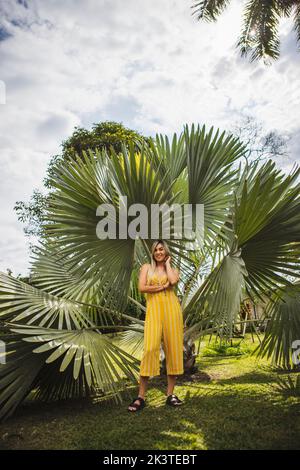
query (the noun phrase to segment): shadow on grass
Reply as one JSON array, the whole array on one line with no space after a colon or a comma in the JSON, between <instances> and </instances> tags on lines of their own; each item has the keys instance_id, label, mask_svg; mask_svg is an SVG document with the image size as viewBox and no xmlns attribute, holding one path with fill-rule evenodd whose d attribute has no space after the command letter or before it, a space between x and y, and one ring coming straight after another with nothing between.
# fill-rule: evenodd
<instances>
[{"instance_id":1,"label":"shadow on grass","mask_svg":"<svg viewBox=\"0 0 300 470\"><path fill-rule=\"evenodd\" d=\"M17 414L6 422L0 425L0 449L101 449L106 450L129 449L185 450L202 449L299 449L300 433L300 418L299 407L295 401L286 405L279 394L266 395L262 383L268 384L273 378L255 372L213 383L210 382L208 374L201 375L198 381L177 381L176 392L185 403L182 407L173 408L165 405L165 390L166 378L160 377L150 381L146 401L147 407L139 413L128 413L127 408L128 393L134 397L137 392L137 387L132 387L123 393L125 403L118 405L111 401L94 404L85 399L63 401L52 403L26 402L17 410ZM252 384L247 387L239 387L240 384ZM222 384L226 384L223 390Z\"/></svg>"}]
</instances>

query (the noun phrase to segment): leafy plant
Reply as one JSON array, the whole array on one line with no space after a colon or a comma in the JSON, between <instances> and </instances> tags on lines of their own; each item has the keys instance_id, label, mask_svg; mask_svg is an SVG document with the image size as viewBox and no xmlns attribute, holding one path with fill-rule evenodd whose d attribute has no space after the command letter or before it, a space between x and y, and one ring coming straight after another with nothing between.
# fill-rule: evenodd
<instances>
[{"instance_id":1,"label":"leafy plant","mask_svg":"<svg viewBox=\"0 0 300 470\"><path fill-rule=\"evenodd\" d=\"M296 377L289 375L285 378L281 378L281 377L277 378L278 383L277 388L286 395L298 397L300 396L300 374L297 374Z\"/></svg>"},{"instance_id":2,"label":"leafy plant","mask_svg":"<svg viewBox=\"0 0 300 470\"><path fill-rule=\"evenodd\" d=\"M96 229L98 221L97 208L102 204L109 204L116 210L110 220L116 223L117 233L120 225L118 214L122 198L126 195L128 206L141 203L151 212L151 204L202 204L204 208L203 243L190 249L190 239L185 236L181 239L173 238L174 220L170 218L171 233L167 241L171 248L173 265L179 268L181 275L177 293L183 310L185 351L191 351L184 358L186 372L189 364L193 367L193 342L208 333L217 333L221 339L232 338L234 325L238 320L242 301L246 297L254 301L268 297L273 307L268 313L269 327L262 350L271 354L275 352L277 361L287 361L290 353L288 339L298 336L296 313L290 308L291 319L288 326L277 328L276 316L281 308L279 303L287 291L295 286L299 275L300 218L298 168L287 176L275 168L275 162L240 164L246 148L239 139L214 129L192 125L170 141L168 137L159 135L147 142L139 141L122 144L120 154L114 148L83 151L81 156L71 155L63 166L57 166L51 177L52 191L43 220L43 240L33 253L30 285L4 273L0 275L0 329L7 337L7 361L0 369L0 418L7 419L30 391L37 389L37 396L44 399L54 399L88 395L97 389L119 401L127 379L136 385L139 364L134 354L142 349L145 305L137 289L138 272L142 264L149 261L149 251L153 240L147 237L102 239L97 236ZM108 333L120 331L121 340L116 345ZM149 216L148 225L150 234L152 221ZM282 331L293 333L283 336ZM128 215L128 225L133 219Z\"/></svg>"}]
</instances>

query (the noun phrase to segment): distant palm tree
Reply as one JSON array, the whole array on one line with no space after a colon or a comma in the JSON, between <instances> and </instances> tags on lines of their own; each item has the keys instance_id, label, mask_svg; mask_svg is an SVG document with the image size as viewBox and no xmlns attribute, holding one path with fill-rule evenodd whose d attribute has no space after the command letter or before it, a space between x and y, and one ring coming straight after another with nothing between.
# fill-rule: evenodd
<instances>
[{"instance_id":1,"label":"distant palm tree","mask_svg":"<svg viewBox=\"0 0 300 470\"><path fill-rule=\"evenodd\" d=\"M268 59L276 60L280 54L279 48L280 44L278 36L278 25L281 17L289 17L293 16L294 22L294 27L297 37L297 42L300 43L300 0L248 0L245 5L244 12L244 19L242 32L237 44L240 49L242 57L247 55L252 50L250 62L260 59L264 59L265 63L269 63ZM201 0L194 4L191 8L196 8L193 14L197 15L197 20L216 21L218 16L222 13L229 4L231 0Z\"/></svg>"}]
</instances>

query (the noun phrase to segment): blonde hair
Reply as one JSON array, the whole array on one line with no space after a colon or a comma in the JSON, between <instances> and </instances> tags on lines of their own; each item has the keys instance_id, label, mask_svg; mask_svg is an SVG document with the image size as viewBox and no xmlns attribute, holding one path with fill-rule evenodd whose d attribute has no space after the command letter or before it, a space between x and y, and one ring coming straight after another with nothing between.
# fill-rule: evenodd
<instances>
[{"instance_id":1,"label":"blonde hair","mask_svg":"<svg viewBox=\"0 0 300 470\"><path fill-rule=\"evenodd\" d=\"M164 240L158 239L153 242L151 249L151 269L152 273L154 273L156 266L156 261L154 257L155 248L156 248L158 244L162 244L165 250L166 256L171 256L171 253L168 245Z\"/></svg>"}]
</instances>

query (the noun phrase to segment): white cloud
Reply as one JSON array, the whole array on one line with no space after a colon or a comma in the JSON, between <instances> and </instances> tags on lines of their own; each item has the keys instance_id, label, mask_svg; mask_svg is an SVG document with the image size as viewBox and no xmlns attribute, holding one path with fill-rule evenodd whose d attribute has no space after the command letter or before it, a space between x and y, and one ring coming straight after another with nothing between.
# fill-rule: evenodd
<instances>
[{"instance_id":1,"label":"white cloud","mask_svg":"<svg viewBox=\"0 0 300 470\"><path fill-rule=\"evenodd\" d=\"M235 46L241 27L242 2L234 1L216 23L199 23L191 14L192 1L164 0L141 1L137 0L84 0L64 0L35 1L31 2L10 0L2 5L2 27L6 38L2 43L0 79L6 84L6 104L0 106L1 120L1 186L0 190L2 238L0 256L0 269L12 268L16 273L24 270L28 260L22 227L12 209L16 200L27 200L34 188L42 187L42 181L50 156L59 152L62 140L68 137L76 125L91 126L93 122L110 119L119 121L146 134L180 132L184 123L198 122L228 129L246 113L263 122L266 129L292 134L290 162L277 160L285 169L290 167L290 163L299 158L299 77L300 67L295 32L291 33L292 23L288 20L281 21L282 57L270 67L241 58Z\"/></svg>"}]
</instances>

